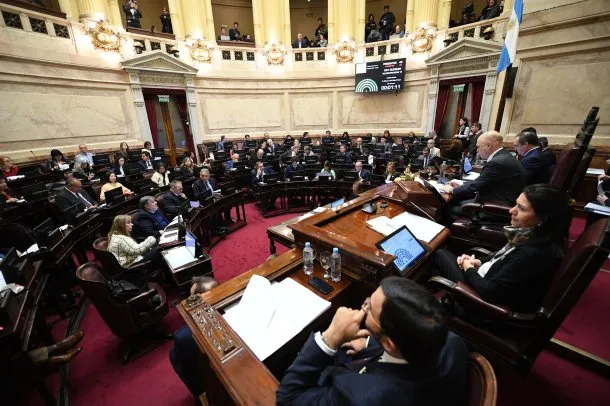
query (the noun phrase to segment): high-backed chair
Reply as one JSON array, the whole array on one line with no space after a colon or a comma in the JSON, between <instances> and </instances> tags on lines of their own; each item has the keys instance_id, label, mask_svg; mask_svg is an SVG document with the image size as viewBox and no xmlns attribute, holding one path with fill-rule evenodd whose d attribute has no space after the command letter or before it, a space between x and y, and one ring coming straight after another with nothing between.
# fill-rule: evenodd
<instances>
[{"instance_id":1,"label":"high-backed chair","mask_svg":"<svg viewBox=\"0 0 610 406\"><path fill-rule=\"evenodd\" d=\"M139 349L144 340L152 338L161 339L168 339L172 336L156 333L153 328L168 314L168 307L166 295L160 286L154 283L148 283L149 290L125 301L120 300L113 296L107 279L102 271L102 267L94 263L86 263L79 267L76 273L81 288L92 303L114 335L122 339L124 345L120 346L120 356L123 363L127 362Z\"/></svg>"},{"instance_id":2,"label":"high-backed chair","mask_svg":"<svg viewBox=\"0 0 610 406\"><path fill-rule=\"evenodd\" d=\"M455 283L441 277L433 277L427 283L431 289L445 292L442 301L451 313L454 303L458 303L467 311L475 311L491 323L482 327L474 325L454 315L450 318L450 328L484 353L488 353L506 361L515 366L523 373L527 373L538 356L547 345L563 321L570 312L608 256L610 245L609 218L597 221L586 229L569 249L556 274L539 310L533 313L515 313L508 307L486 302L469 286L463 282Z\"/></svg>"},{"instance_id":3,"label":"high-backed chair","mask_svg":"<svg viewBox=\"0 0 610 406\"><path fill-rule=\"evenodd\" d=\"M467 406L495 406L497 401L497 380L493 368L487 359L480 354L471 352L468 367L468 389Z\"/></svg>"},{"instance_id":4,"label":"high-backed chair","mask_svg":"<svg viewBox=\"0 0 610 406\"><path fill-rule=\"evenodd\" d=\"M101 265L101 270L107 279L113 279L115 276L128 269L144 269L149 266L149 262L139 262L126 268L122 267L119 263L117 259L112 253L107 251L108 245L108 238L105 237L96 239L93 243L93 250L95 258Z\"/></svg>"}]
</instances>

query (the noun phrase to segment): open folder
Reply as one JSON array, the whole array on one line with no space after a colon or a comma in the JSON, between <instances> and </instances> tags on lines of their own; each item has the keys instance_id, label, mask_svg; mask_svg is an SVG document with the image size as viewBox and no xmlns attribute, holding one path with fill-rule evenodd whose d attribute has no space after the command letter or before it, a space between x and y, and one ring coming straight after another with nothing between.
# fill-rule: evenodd
<instances>
[{"instance_id":1,"label":"open folder","mask_svg":"<svg viewBox=\"0 0 610 406\"><path fill-rule=\"evenodd\" d=\"M237 305L225 310L224 318L231 327L241 338L262 362L291 339L330 307L331 303L323 299L291 278L287 278L278 283L272 283L264 277L253 274L240 301Z\"/></svg>"},{"instance_id":2,"label":"open folder","mask_svg":"<svg viewBox=\"0 0 610 406\"><path fill-rule=\"evenodd\" d=\"M410 230L417 239L429 243L444 229L444 226L420 216L408 212L404 212L399 215L392 218L391 219L385 216L379 216L366 222L369 227L375 231L385 236L389 235L404 225Z\"/></svg>"}]
</instances>

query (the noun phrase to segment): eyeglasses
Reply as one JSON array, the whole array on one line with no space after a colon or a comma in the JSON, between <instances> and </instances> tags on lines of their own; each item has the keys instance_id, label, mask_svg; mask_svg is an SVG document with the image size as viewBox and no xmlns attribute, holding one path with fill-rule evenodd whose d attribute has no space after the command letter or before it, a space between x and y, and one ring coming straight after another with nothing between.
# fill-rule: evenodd
<instances>
[{"instance_id":1,"label":"eyeglasses","mask_svg":"<svg viewBox=\"0 0 610 406\"><path fill-rule=\"evenodd\" d=\"M367 297L361 307L362 310L365 311L367 319L370 316L371 319L378 328L380 333L383 333L383 329L380 324L374 317L372 313L371 306L371 298Z\"/></svg>"}]
</instances>

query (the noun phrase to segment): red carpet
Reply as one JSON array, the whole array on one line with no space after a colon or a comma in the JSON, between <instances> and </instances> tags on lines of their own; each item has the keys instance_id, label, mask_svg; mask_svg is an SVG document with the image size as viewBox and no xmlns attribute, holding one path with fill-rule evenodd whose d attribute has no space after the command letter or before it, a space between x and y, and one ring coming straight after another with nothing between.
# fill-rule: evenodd
<instances>
[{"instance_id":1,"label":"red carpet","mask_svg":"<svg viewBox=\"0 0 610 406\"><path fill-rule=\"evenodd\" d=\"M167 355L172 345L171 341L124 366L119 363L117 355L118 340L108 329L95 309L90 305L80 326L86 333L82 343L84 350L71 364L70 377L70 400L72 406L131 405L168 405L185 406L194 404L193 398L174 373ZM510 368L498 362L494 365L498 379L499 406L584 405L610 405L610 382L606 379L571 363L546 351L538 359L531 373L523 379ZM607 343L610 329L607 319L610 309L610 273L600 272L557 334L557 338L578 346L610 360L610 347ZM269 254L266 228L297 215L293 214L265 219L256 211L253 204L247 204L248 225L229 236L212 249L213 268L218 279L224 281L265 261ZM173 307L164 321L164 326L169 330L175 330L183 324L182 319ZM576 237L582 230L583 223L575 222L570 238ZM37 396L30 396L27 405L42 404ZM55 327L58 332L65 328L65 322ZM56 376L50 376L49 382L58 380ZM286 249L278 245L278 254Z\"/></svg>"}]
</instances>

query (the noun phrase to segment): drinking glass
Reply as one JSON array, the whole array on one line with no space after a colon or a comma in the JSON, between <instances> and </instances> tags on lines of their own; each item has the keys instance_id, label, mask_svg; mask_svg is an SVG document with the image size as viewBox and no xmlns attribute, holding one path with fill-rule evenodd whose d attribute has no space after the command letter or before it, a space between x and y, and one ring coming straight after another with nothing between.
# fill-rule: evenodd
<instances>
[{"instance_id":1,"label":"drinking glass","mask_svg":"<svg viewBox=\"0 0 610 406\"><path fill-rule=\"evenodd\" d=\"M330 278L330 269L331 265L330 256L331 256L330 252L326 251L320 253L320 264L324 270L324 275L322 276L326 279Z\"/></svg>"}]
</instances>

